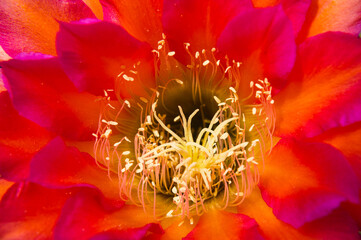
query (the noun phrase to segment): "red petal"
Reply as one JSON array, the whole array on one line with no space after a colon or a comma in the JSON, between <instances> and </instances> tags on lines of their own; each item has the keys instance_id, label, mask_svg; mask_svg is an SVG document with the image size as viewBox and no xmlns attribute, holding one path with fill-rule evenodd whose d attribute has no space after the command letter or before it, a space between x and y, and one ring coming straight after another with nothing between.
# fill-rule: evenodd
<instances>
[{"instance_id":1,"label":"red petal","mask_svg":"<svg viewBox=\"0 0 361 240\"><path fill-rule=\"evenodd\" d=\"M153 45L153 47L157 46L157 42L163 37L161 36L162 30L161 17L163 6L163 1L159 0L136 0L128 1L106 0L100 0L104 10L104 20L113 22L118 23L123 27L133 36L142 41L145 41Z\"/></svg>"},{"instance_id":2,"label":"red petal","mask_svg":"<svg viewBox=\"0 0 361 240\"><path fill-rule=\"evenodd\" d=\"M82 153L77 149L73 147L67 147L60 138L56 138L47 145L35 155L31 163L29 176L28 180L34 182L51 187L64 187L88 184L96 187L100 189L106 197L112 200L119 201L119 189L117 183L117 179L109 179L107 171L101 169L96 164L94 159L89 155L85 153Z\"/></svg>"},{"instance_id":3,"label":"red petal","mask_svg":"<svg viewBox=\"0 0 361 240\"><path fill-rule=\"evenodd\" d=\"M31 55L17 59L13 59L7 62L2 63L6 86L11 96L14 106L21 115L50 130L58 134L67 138L84 140L92 138L91 134L97 130L100 107L100 103L95 101L96 97L86 93L78 93L73 85L67 78L60 66L57 59L42 55L29 56Z\"/></svg>"},{"instance_id":4,"label":"red petal","mask_svg":"<svg viewBox=\"0 0 361 240\"><path fill-rule=\"evenodd\" d=\"M40 53L55 55L55 37L59 27L58 21L63 21L68 22L78 20L82 18L89 18L94 16L90 9L80 0L42 0L38 1L32 0L2 0L0 6L0 11L1 27L0 44L9 55L13 57L22 52L42 52Z\"/></svg>"},{"instance_id":5,"label":"red petal","mask_svg":"<svg viewBox=\"0 0 361 240\"><path fill-rule=\"evenodd\" d=\"M252 219L244 215L240 214L236 214L228 212L218 211L214 210L207 213L202 216L192 232L183 239L191 240L195 239L200 240L223 239L223 240L238 239L263 239L258 230L258 226L256 222Z\"/></svg>"},{"instance_id":6,"label":"red petal","mask_svg":"<svg viewBox=\"0 0 361 240\"><path fill-rule=\"evenodd\" d=\"M304 23L306 16L307 13L311 3L311 0L268 0L270 1L264 0L252 0L253 3L255 7L263 7L261 8L276 6L277 4L281 4L283 9L290 20L291 20L295 34L296 35L297 35Z\"/></svg>"},{"instance_id":7,"label":"red petal","mask_svg":"<svg viewBox=\"0 0 361 240\"><path fill-rule=\"evenodd\" d=\"M47 189L38 185L29 183L19 183L10 188L1 201L0 206L0 238L5 240L16 239L52 239L53 227L67 198L77 190L71 189L65 189L61 190L57 189Z\"/></svg>"},{"instance_id":8,"label":"red petal","mask_svg":"<svg viewBox=\"0 0 361 240\"><path fill-rule=\"evenodd\" d=\"M124 205L123 207L114 209L106 204L99 194L94 191L89 191L85 192L82 192L72 197L65 205L58 222L55 228L54 233L56 239L79 239L77 240L88 239L97 234L107 231L118 231L141 227L152 222L152 217L146 215L142 208L129 205Z\"/></svg>"},{"instance_id":9,"label":"red petal","mask_svg":"<svg viewBox=\"0 0 361 240\"><path fill-rule=\"evenodd\" d=\"M358 240L360 237L358 230L357 224L353 220L346 212L340 209L337 209L327 216L325 217L306 224L300 228L300 231L315 239L339 240L340 239L347 240L345 239L352 240Z\"/></svg>"},{"instance_id":10,"label":"red petal","mask_svg":"<svg viewBox=\"0 0 361 240\"><path fill-rule=\"evenodd\" d=\"M281 93L275 96L275 104L277 112L276 130L278 135L296 135L310 137L317 135L330 128L347 125L361 120L361 103L359 95L361 91L361 40L348 34L338 33L327 33L309 39L305 43L300 46L300 68L298 72L292 76L290 84L283 89Z\"/></svg>"},{"instance_id":11,"label":"red petal","mask_svg":"<svg viewBox=\"0 0 361 240\"><path fill-rule=\"evenodd\" d=\"M132 228L120 231L118 230L112 230L102 233L98 234L91 238L89 239L92 240L109 240L113 239L130 240L135 240L152 239L152 235L154 236L158 236L163 233L163 229L159 225L154 223L151 223L139 228ZM160 238L155 238L158 239Z\"/></svg>"},{"instance_id":12,"label":"red petal","mask_svg":"<svg viewBox=\"0 0 361 240\"><path fill-rule=\"evenodd\" d=\"M281 139L273 150L265 165L264 171L259 185L262 192L262 196L278 218L294 226L299 227L305 223L326 215L339 206L341 202L346 200L358 202L358 195L359 187L356 177L348 163L341 153L329 145L322 143L309 143L285 139Z\"/></svg>"},{"instance_id":13,"label":"red petal","mask_svg":"<svg viewBox=\"0 0 361 240\"><path fill-rule=\"evenodd\" d=\"M0 174L2 178L13 180L22 180L26 178L28 174L28 171L31 158L45 145L50 141L52 135L45 129L19 115L13 107L7 91L0 93Z\"/></svg>"},{"instance_id":14,"label":"red petal","mask_svg":"<svg viewBox=\"0 0 361 240\"><path fill-rule=\"evenodd\" d=\"M222 54L227 55L232 59L242 62L241 69L241 83L240 89L247 89L245 95L249 96L249 82L258 80L266 77L270 79L274 87L279 88L283 85L283 80L291 70L294 64L296 53L296 49L291 22L290 22L280 6L271 8L259 9L253 9L243 12L229 23L220 37L217 44Z\"/></svg>"},{"instance_id":15,"label":"red petal","mask_svg":"<svg viewBox=\"0 0 361 240\"><path fill-rule=\"evenodd\" d=\"M166 1L164 8L163 25L172 50L175 50L178 58L180 53L185 54L183 43L190 43L192 51L193 50L209 49L215 47L217 39L228 22L238 14L243 7L251 7L250 0L229 0L225 1L219 0L174 0L170 1ZM188 61L188 57L186 54L182 60Z\"/></svg>"},{"instance_id":16,"label":"red petal","mask_svg":"<svg viewBox=\"0 0 361 240\"><path fill-rule=\"evenodd\" d=\"M323 33L329 31L340 31L353 34L354 35L358 35L361 30L361 19L360 15L361 9L361 2L358 0L340 0L336 1L326 0L312 0L311 7L308 12L304 28L302 30L302 34L301 39Z\"/></svg>"},{"instance_id":17,"label":"red petal","mask_svg":"<svg viewBox=\"0 0 361 240\"><path fill-rule=\"evenodd\" d=\"M75 23L62 23L60 31L57 37L57 49L60 60L68 76L81 91L87 91L99 95L103 95L105 89L115 89L115 81L120 73L123 72L130 76L128 72L138 61L142 61L142 65L138 67L142 70L137 75L140 81L128 82L126 83L132 87L134 91L139 92L143 91L143 85L149 88L154 86L154 78L153 73L149 65L153 65L152 61L148 60L151 56L151 49L148 45L135 39L119 26L108 22L101 22L93 20L82 21Z\"/></svg>"}]
</instances>

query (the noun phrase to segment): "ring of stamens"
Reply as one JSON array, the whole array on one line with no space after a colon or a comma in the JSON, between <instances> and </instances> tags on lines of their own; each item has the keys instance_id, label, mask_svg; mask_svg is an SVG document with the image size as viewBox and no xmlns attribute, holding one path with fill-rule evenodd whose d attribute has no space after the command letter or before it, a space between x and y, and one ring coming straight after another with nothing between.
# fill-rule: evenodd
<instances>
[{"instance_id":1,"label":"ring of stamens","mask_svg":"<svg viewBox=\"0 0 361 240\"><path fill-rule=\"evenodd\" d=\"M148 106L148 110L141 113L141 119L139 128L133 137L123 136L112 144L110 138L113 127L118 125L116 121L101 119L98 133L93 135L96 137L95 153L102 152L101 157L96 161L110 170L110 163L115 159L121 195L142 206L146 209L150 206L157 217L186 216L190 218L195 214L200 215L207 210L207 203L213 199L217 199L217 208L223 208L240 204L259 181L258 164L262 163L268 142L272 140L272 135L274 123L273 101L271 97L272 89L267 79L256 82L251 82L250 87L259 103L255 105L245 105L245 99L240 99L232 82L239 74L240 63L234 62L231 66L227 61L227 67L223 70L225 79L233 79L228 90L228 97L221 100L218 96L213 96L213 100L218 105L218 109L205 127L199 130L195 136L192 127L192 121L199 113L199 109L194 110L189 116L185 115L182 107L178 106L179 114L174 118L174 122L180 123L182 129L172 129L171 124L165 122L166 115L158 113L157 109L162 96L157 90L148 101L141 100ZM220 70L220 62L214 58L204 60L200 57L200 53L196 52L189 69L200 72L199 67L206 71L211 67ZM167 208L167 212L156 214L158 196L171 198L172 202ZM132 142L135 148L120 152L119 147L125 141ZM130 101L124 101L119 113L126 107L130 108ZM179 80L178 84L183 85L183 81ZM157 57L162 48L158 48ZM175 55L170 51L169 57Z\"/></svg>"}]
</instances>

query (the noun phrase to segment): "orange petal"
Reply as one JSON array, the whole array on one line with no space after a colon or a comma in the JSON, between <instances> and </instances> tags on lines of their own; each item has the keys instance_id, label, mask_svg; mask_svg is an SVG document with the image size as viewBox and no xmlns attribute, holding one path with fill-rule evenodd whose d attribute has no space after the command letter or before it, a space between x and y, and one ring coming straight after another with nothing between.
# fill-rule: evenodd
<instances>
[{"instance_id":1,"label":"orange petal","mask_svg":"<svg viewBox=\"0 0 361 240\"><path fill-rule=\"evenodd\" d=\"M13 182L11 182L4 179L0 179L0 200L1 200L6 191L15 183Z\"/></svg>"},{"instance_id":2,"label":"orange petal","mask_svg":"<svg viewBox=\"0 0 361 240\"><path fill-rule=\"evenodd\" d=\"M151 44L155 47L158 41L162 39L161 35L162 31L161 17L163 5L163 1L159 0L134 0L130 1L122 0L100 0L104 10L104 20L115 22L120 24L124 28L133 36L141 41L145 41Z\"/></svg>"},{"instance_id":3,"label":"orange petal","mask_svg":"<svg viewBox=\"0 0 361 240\"><path fill-rule=\"evenodd\" d=\"M356 35L360 34L361 28L361 19L360 15L361 9L361 1L357 0L312 0L312 3L306 19L307 19L302 34L303 38L312 36L329 31L340 31L350 33Z\"/></svg>"},{"instance_id":4,"label":"orange petal","mask_svg":"<svg viewBox=\"0 0 361 240\"><path fill-rule=\"evenodd\" d=\"M359 96L361 89L361 40L349 34L331 32L312 37L301 45L299 50L300 54L300 69L291 78L289 83L279 94L274 97L277 115L276 128L276 134L285 136L287 135L307 137L312 137L317 135L328 129L335 127L348 125L361 120L361 101Z\"/></svg>"},{"instance_id":5,"label":"orange petal","mask_svg":"<svg viewBox=\"0 0 361 240\"><path fill-rule=\"evenodd\" d=\"M224 240L239 239L263 239L258 230L257 223L252 219L245 215L232 213L222 211L212 210L202 216L192 232L183 239L191 240L195 239L200 240L216 240L220 239Z\"/></svg>"},{"instance_id":6,"label":"orange petal","mask_svg":"<svg viewBox=\"0 0 361 240\"><path fill-rule=\"evenodd\" d=\"M90 18L94 16L90 9L80 0L42 0L38 1L32 0L2 0L0 6L1 29L0 44L9 55L13 57L22 52L40 52L45 54L56 55L55 46L55 37L59 27L58 21L63 21L68 22L78 20L82 18Z\"/></svg>"},{"instance_id":7,"label":"orange petal","mask_svg":"<svg viewBox=\"0 0 361 240\"><path fill-rule=\"evenodd\" d=\"M6 61L10 59L12 58L4 51L4 50L0 45L0 61ZM1 83L1 78L0 81Z\"/></svg>"},{"instance_id":8,"label":"orange petal","mask_svg":"<svg viewBox=\"0 0 361 240\"><path fill-rule=\"evenodd\" d=\"M97 18L102 20L103 18L103 10L101 5L99 1L100 0L83 0L84 3L90 8Z\"/></svg>"},{"instance_id":9,"label":"orange petal","mask_svg":"<svg viewBox=\"0 0 361 240\"><path fill-rule=\"evenodd\" d=\"M262 197L258 188L253 190L251 195L247 197L245 201L239 206L238 211L239 213L244 214L254 219L258 224L263 236L269 239L279 240L280 239L307 239L307 237L289 224L283 222L275 217L273 213L271 208L265 203Z\"/></svg>"}]
</instances>

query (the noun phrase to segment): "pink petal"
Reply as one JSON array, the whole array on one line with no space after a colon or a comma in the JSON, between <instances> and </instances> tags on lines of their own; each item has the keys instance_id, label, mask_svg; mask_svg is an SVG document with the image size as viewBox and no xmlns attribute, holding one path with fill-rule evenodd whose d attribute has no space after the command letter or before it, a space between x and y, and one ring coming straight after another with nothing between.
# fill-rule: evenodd
<instances>
[{"instance_id":1,"label":"pink petal","mask_svg":"<svg viewBox=\"0 0 361 240\"><path fill-rule=\"evenodd\" d=\"M57 51L65 71L70 78L79 90L84 91L88 91L97 95L103 95L105 89L114 89L116 80L122 72L133 76L134 74L129 72L139 60L143 64L139 67L140 71L137 75L141 81L126 82L139 92L144 91L141 86L154 87L154 81L153 72L151 66L153 66L151 51L150 46L135 39L131 36L121 27L112 23L89 20L83 20L75 23L61 23L60 31L57 37Z\"/></svg>"},{"instance_id":2,"label":"pink petal","mask_svg":"<svg viewBox=\"0 0 361 240\"><path fill-rule=\"evenodd\" d=\"M53 136L47 130L19 115L12 105L8 92L2 92L0 95L0 176L9 180L22 180L26 178L28 174L29 165L32 158L38 151L50 141Z\"/></svg>"},{"instance_id":3,"label":"pink petal","mask_svg":"<svg viewBox=\"0 0 361 240\"><path fill-rule=\"evenodd\" d=\"M105 200L95 191L82 192L73 196L65 205L54 231L54 235L56 239L77 239L79 240L88 239L95 236L94 239L105 237L111 235L111 232L118 234L123 233L125 237L135 234L134 236L141 235L143 231L158 231L162 230L153 225L145 226L153 221L152 216L147 216L141 208L129 205L125 205L119 208L115 208L107 204Z\"/></svg>"},{"instance_id":4,"label":"pink petal","mask_svg":"<svg viewBox=\"0 0 361 240\"><path fill-rule=\"evenodd\" d=\"M23 116L59 135L72 139L80 139L84 140L94 138L90 135L97 130L100 107L100 103L96 101L96 97L87 93L78 93L73 85L68 79L62 70L57 59L38 54L40 55L27 55L2 63L5 80L5 85L11 96L14 106L19 113Z\"/></svg>"},{"instance_id":5,"label":"pink petal","mask_svg":"<svg viewBox=\"0 0 361 240\"><path fill-rule=\"evenodd\" d=\"M340 0L336 1L328 0L312 0L312 3L307 15L305 24L300 35L300 40L304 40L305 38L313 36L330 31L339 31L349 33L356 36L360 33L361 29L361 19L360 15L361 9L361 2L358 0Z\"/></svg>"},{"instance_id":6,"label":"pink petal","mask_svg":"<svg viewBox=\"0 0 361 240\"><path fill-rule=\"evenodd\" d=\"M55 38L56 34L59 29L59 25L57 21L63 21L68 22L78 20L82 18L88 18L95 17L89 8L80 0L2 0L0 6L0 13L1 25L0 29L1 33L0 38L0 44L11 57L14 57L18 54L24 52L40 52L45 54L56 55L55 46Z\"/></svg>"},{"instance_id":7,"label":"pink petal","mask_svg":"<svg viewBox=\"0 0 361 240\"><path fill-rule=\"evenodd\" d=\"M274 88L279 88L283 86L285 79L293 67L295 61L296 51L296 46L294 40L292 25L280 6L276 7L259 9L251 9L240 14L229 23L218 40L217 46L222 54L242 63L240 70L241 72L241 89L247 89L244 94L247 96L249 93L249 82L267 77L272 83Z\"/></svg>"},{"instance_id":8,"label":"pink petal","mask_svg":"<svg viewBox=\"0 0 361 240\"><path fill-rule=\"evenodd\" d=\"M273 210L275 216L285 222L297 227L301 226L305 223L326 215L339 206L342 201L348 200L354 202L358 202L358 192L360 189L357 179L351 167L341 153L329 145L322 143L308 143L294 140L282 139L278 143L265 163L264 171L262 174L259 186L265 201Z\"/></svg>"},{"instance_id":9,"label":"pink petal","mask_svg":"<svg viewBox=\"0 0 361 240\"><path fill-rule=\"evenodd\" d=\"M252 0L253 3L255 7L270 7L278 5L276 4L281 4L284 11L292 23L294 31L296 36L301 29L304 23L306 16L307 13L311 3L311 0L272 0L268 1L262 0Z\"/></svg>"},{"instance_id":10,"label":"pink petal","mask_svg":"<svg viewBox=\"0 0 361 240\"><path fill-rule=\"evenodd\" d=\"M184 62L189 62L189 57L184 50L184 43L191 43L190 48L193 52L205 49L210 49L216 46L216 41L219 36L228 22L236 16L240 11L246 7L251 7L251 3L250 0L228 0L224 1L220 0L173 0L165 2L163 20L164 30L170 45L171 50L176 52L176 57Z\"/></svg>"},{"instance_id":11,"label":"pink petal","mask_svg":"<svg viewBox=\"0 0 361 240\"><path fill-rule=\"evenodd\" d=\"M361 91L361 40L349 34L329 32L309 39L300 46L299 68L292 76L289 84L279 94L275 96L275 105L277 112L276 130L278 135L284 136L288 135L306 137L312 137L317 135L330 128L348 125L361 120L361 103L359 95Z\"/></svg>"},{"instance_id":12,"label":"pink petal","mask_svg":"<svg viewBox=\"0 0 361 240\"><path fill-rule=\"evenodd\" d=\"M108 176L108 172L97 166L94 159L88 154L80 152L79 150L73 147L67 147L60 138L55 138L33 157L30 167L30 173L28 179L29 181L38 183L45 186L58 188L63 187L90 185L100 189L107 198L120 203L119 190L116 179L111 180L109 176L114 177L115 174Z\"/></svg>"},{"instance_id":13,"label":"pink petal","mask_svg":"<svg viewBox=\"0 0 361 240\"><path fill-rule=\"evenodd\" d=\"M157 42L162 39L161 33L163 32L162 29L161 18L163 6L163 0L136 0L128 1L106 0L100 0L103 7L104 15L104 20L120 24L128 32L133 36L138 39L150 43L154 48L157 46Z\"/></svg>"}]
</instances>

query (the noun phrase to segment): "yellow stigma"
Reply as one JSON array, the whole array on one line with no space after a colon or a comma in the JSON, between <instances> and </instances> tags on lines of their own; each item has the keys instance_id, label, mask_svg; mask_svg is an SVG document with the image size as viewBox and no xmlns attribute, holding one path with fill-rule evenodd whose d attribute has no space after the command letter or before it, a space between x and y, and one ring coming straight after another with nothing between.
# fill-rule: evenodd
<instances>
[{"instance_id":1,"label":"yellow stigma","mask_svg":"<svg viewBox=\"0 0 361 240\"><path fill-rule=\"evenodd\" d=\"M106 98L107 108L117 112L111 120L101 117L99 131L94 135L96 139L95 149L97 162L112 172L117 172L121 197L141 206L146 210L150 208L156 217L186 216L190 219L195 215L200 215L207 211L210 206L222 209L240 204L247 197L258 182L259 174L259 164L263 164L263 157L271 143L274 121L273 101L271 95L272 89L267 79L250 83L251 96L241 99L238 95L238 79L241 66L240 62L226 63L225 67L212 55L216 50L196 52L194 56L188 50L190 44L184 44L191 57L191 65L187 65L183 79L176 78L161 80L164 84L157 87L150 96L123 101L118 110L110 104L110 99ZM129 130L125 124L131 123L118 120L125 110L132 116L137 116L137 125L134 131ZM161 58L162 51L166 51L166 42L164 38L159 43L158 49L154 51L157 59ZM181 102L188 97L199 104L198 107L189 106L188 102ZM133 77L121 73L119 77L126 81L136 81ZM168 51L162 56L167 58L175 56L176 52ZM188 91L190 96L175 96ZM247 103L250 98L256 99L257 103ZM113 130L119 132L115 137ZM216 106L213 112L211 106ZM198 123L194 124L196 118Z\"/></svg>"}]
</instances>

